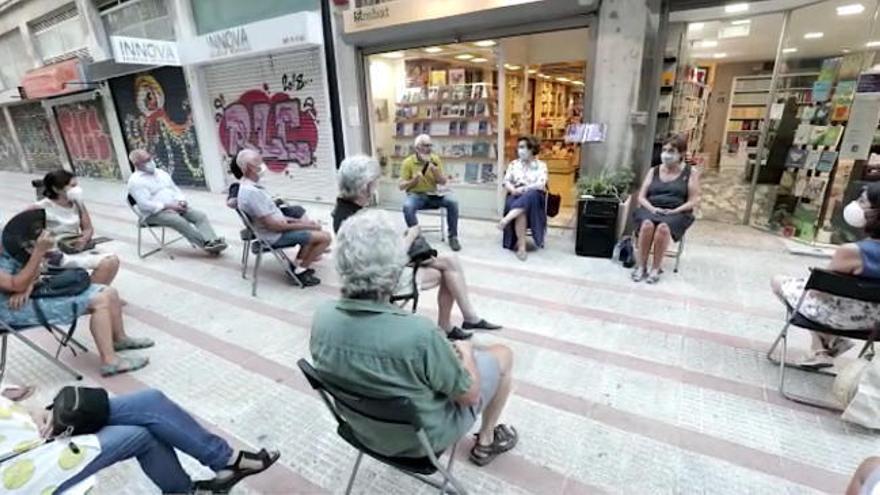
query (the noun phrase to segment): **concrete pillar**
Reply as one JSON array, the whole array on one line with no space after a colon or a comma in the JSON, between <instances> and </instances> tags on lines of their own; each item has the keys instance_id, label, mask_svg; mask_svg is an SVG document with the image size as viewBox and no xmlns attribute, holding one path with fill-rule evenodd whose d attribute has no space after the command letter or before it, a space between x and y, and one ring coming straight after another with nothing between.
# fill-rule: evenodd
<instances>
[{"instance_id":1,"label":"concrete pillar","mask_svg":"<svg viewBox=\"0 0 880 495\"><path fill-rule=\"evenodd\" d=\"M92 0L75 0L76 5L79 15L87 30L87 46L92 59L97 62L112 58L112 51L109 40L99 13Z\"/></svg>"},{"instance_id":2,"label":"concrete pillar","mask_svg":"<svg viewBox=\"0 0 880 495\"><path fill-rule=\"evenodd\" d=\"M208 189L213 192L221 192L226 186L226 169L223 157L222 148L215 125L212 102L208 94L203 70L200 66L186 65L182 67L188 89L193 121L198 141ZM175 31L177 35L177 41L182 44L197 36L190 0L168 0L169 12L175 23Z\"/></svg>"},{"instance_id":3,"label":"concrete pillar","mask_svg":"<svg viewBox=\"0 0 880 495\"><path fill-rule=\"evenodd\" d=\"M18 27L27 55L32 62L32 68L40 68L43 64L43 60L34 42L30 28L25 19L22 19Z\"/></svg>"},{"instance_id":4,"label":"concrete pillar","mask_svg":"<svg viewBox=\"0 0 880 495\"><path fill-rule=\"evenodd\" d=\"M349 77L339 77L338 83L339 95L330 95L330 97L339 97L343 123L342 127L345 152L346 156L359 153L371 153L370 144L368 140L368 130L363 124L363 112L368 112L371 106L362 104L366 97L363 91L361 62L359 52L351 45L344 42L341 37L343 23L341 13L335 11L332 18L335 41L334 45L337 69L337 75L345 74Z\"/></svg>"},{"instance_id":5,"label":"concrete pillar","mask_svg":"<svg viewBox=\"0 0 880 495\"><path fill-rule=\"evenodd\" d=\"M20 160L20 166L24 172L30 172L30 168L25 156L24 150L19 141L16 128L14 126L8 106L2 107L3 118L4 118L12 140Z\"/></svg>"},{"instance_id":6,"label":"concrete pillar","mask_svg":"<svg viewBox=\"0 0 880 495\"><path fill-rule=\"evenodd\" d=\"M660 15L660 0L603 0L599 9L592 69L586 102L586 121L609 125L606 142L585 145L582 162L582 173L597 174L603 170L612 170L622 167L640 168L645 155L644 148L651 145L654 137L647 135L655 108L651 108L650 92L659 90L657 78L649 79L655 71L654 66Z\"/></svg>"},{"instance_id":7,"label":"concrete pillar","mask_svg":"<svg viewBox=\"0 0 880 495\"><path fill-rule=\"evenodd\" d=\"M107 122L110 135L116 154L118 165L120 169L122 180L127 181L132 172L128 156L126 144L122 131L121 125L109 86L106 81L102 81L100 85L100 94L105 112L105 118Z\"/></svg>"}]
</instances>

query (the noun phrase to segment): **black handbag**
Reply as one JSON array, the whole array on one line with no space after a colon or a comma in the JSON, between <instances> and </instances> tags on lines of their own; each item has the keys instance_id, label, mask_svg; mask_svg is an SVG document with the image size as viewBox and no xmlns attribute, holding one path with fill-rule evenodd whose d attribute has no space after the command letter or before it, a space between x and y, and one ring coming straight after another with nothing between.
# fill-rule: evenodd
<instances>
[{"instance_id":1,"label":"black handbag","mask_svg":"<svg viewBox=\"0 0 880 495\"><path fill-rule=\"evenodd\" d=\"M109 397L105 389L71 386L64 386L53 399L52 405L47 408L52 411L52 437L69 436L95 433L108 424L110 412Z\"/></svg>"},{"instance_id":2,"label":"black handbag","mask_svg":"<svg viewBox=\"0 0 880 495\"><path fill-rule=\"evenodd\" d=\"M407 253L411 262L417 265L437 256L438 252L432 248L423 236L419 235L414 239L409 248Z\"/></svg>"},{"instance_id":3,"label":"black handbag","mask_svg":"<svg viewBox=\"0 0 880 495\"><path fill-rule=\"evenodd\" d=\"M561 195L552 193L548 191L546 198L547 204L547 216L551 218L557 216L560 210L561 204Z\"/></svg>"},{"instance_id":4,"label":"black handbag","mask_svg":"<svg viewBox=\"0 0 880 495\"><path fill-rule=\"evenodd\" d=\"M37 281L31 294L31 298L37 299L41 298L64 297L76 296L87 290L91 284L90 274L85 270L78 268L60 268L50 267L43 273Z\"/></svg>"}]
</instances>

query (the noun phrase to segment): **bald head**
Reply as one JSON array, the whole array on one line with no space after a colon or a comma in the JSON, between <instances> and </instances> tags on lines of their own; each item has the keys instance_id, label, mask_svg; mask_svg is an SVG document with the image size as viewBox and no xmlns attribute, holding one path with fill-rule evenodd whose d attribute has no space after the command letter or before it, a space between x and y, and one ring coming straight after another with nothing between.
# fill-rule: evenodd
<instances>
[{"instance_id":1,"label":"bald head","mask_svg":"<svg viewBox=\"0 0 880 495\"><path fill-rule=\"evenodd\" d=\"M129 158L131 162L134 166L138 168L145 163L151 160L152 156L146 150L142 149L134 149L129 154Z\"/></svg>"}]
</instances>

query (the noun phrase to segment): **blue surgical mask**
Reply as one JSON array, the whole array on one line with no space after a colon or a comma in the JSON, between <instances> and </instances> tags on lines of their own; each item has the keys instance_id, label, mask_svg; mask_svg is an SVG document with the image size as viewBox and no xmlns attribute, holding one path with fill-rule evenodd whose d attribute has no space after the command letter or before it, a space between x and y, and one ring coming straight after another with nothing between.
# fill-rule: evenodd
<instances>
[{"instance_id":1,"label":"blue surgical mask","mask_svg":"<svg viewBox=\"0 0 880 495\"><path fill-rule=\"evenodd\" d=\"M666 165L676 164L680 162L680 154L676 152L663 151L661 154L661 162Z\"/></svg>"},{"instance_id":2,"label":"blue surgical mask","mask_svg":"<svg viewBox=\"0 0 880 495\"><path fill-rule=\"evenodd\" d=\"M143 171L149 174L154 174L156 170L156 166L155 161L151 160L149 161L143 165Z\"/></svg>"}]
</instances>

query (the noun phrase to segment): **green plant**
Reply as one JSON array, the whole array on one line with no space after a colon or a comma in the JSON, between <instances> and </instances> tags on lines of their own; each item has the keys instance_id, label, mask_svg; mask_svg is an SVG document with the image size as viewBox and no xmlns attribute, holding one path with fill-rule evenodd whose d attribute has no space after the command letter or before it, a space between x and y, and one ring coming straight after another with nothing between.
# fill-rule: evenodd
<instances>
[{"instance_id":1,"label":"green plant","mask_svg":"<svg viewBox=\"0 0 880 495\"><path fill-rule=\"evenodd\" d=\"M630 191L634 176L632 170L627 167L622 167L611 171L607 169L596 175L589 175L581 177L577 182L576 186L579 196L586 195L596 197L615 197L621 202L625 201Z\"/></svg>"}]
</instances>

